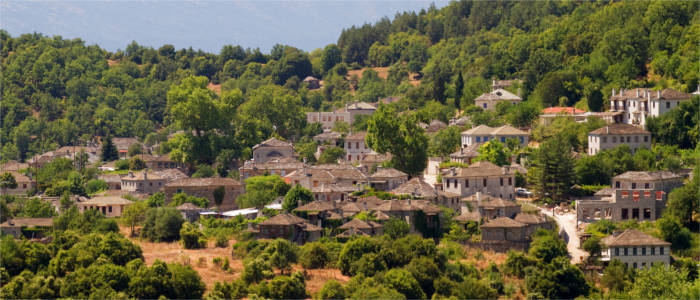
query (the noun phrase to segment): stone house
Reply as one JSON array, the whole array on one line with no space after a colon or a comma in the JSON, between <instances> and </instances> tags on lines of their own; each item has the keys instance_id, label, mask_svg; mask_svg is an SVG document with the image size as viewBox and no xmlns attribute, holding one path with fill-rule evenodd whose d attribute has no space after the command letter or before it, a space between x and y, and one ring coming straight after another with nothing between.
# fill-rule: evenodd
<instances>
[{"instance_id":1,"label":"stone house","mask_svg":"<svg viewBox=\"0 0 700 300\"><path fill-rule=\"evenodd\" d=\"M335 201L315 201L302 205L293 210L296 212L305 212L310 223L315 224L319 226L323 226L323 221L328 220L337 220L342 219L341 210L340 205Z\"/></svg>"},{"instance_id":2,"label":"stone house","mask_svg":"<svg viewBox=\"0 0 700 300\"><path fill-rule=\"evenodd\" d=\"M239 168L239 175L241 180L244 180L250 177L256 176L277 174L283 177L299 169L303 168L305 164L292 157L287 157L283 158L275 158L262 163L252 160L246 161L243 166Z\"/></svg>"},{"instance_id":3,"label":"stone house","mask_svg":"<svg viewBox=\"0 0 700 300\"><path fill-rule=\"evenodd\" d=\"M526 146L529 142L529 133L518 129L509 125L504 125L499 127L493 128L486 125L479 125L479 126L472 128L461 133L461 147L464 148L471 146L475 144L479 145L487 142L491 140L496 140L502 143L506 143L506 140L510 139L514 139L518 141L520 146Z\"/></svg>"},{"instance_id":4,"label":"stone house","mask_svg":"<svg viewBox=\"0 0 700 300\"><path fill-rule=\"evenodd\" d=\"M264 163L274 159L291 158L295 158L295 151L292 143L287 142L279 140L273 137L263 142L256 145L252 148L254 162L259 163Z\"/></svg>"},{"instance_id":5,"label":"stone house","mask_svg":"<svg viewBox=\"0 0 700 300\"><path fill-rule=\"evenodd\" d=\"M691 94L680 92L673 89L667 88L663 90L655 91L644 88L637 88L629 90L621 89L617 95L613 88L610 99L610 110L614 112L623 112L622 117L622 123L645 127L647 118L650 117L657 117L676 107L680 106L682 102L690 100Z\"/></svg>"},{"instance_id":6,"label":"stone house","mask_svg":"<svg viewBox=\"0 0 700 300\"><path fill-rule=\"evenodd\" d=\"M100 180L103 180L108 186L108 190L121 190L122 178L122 176L118 174L100 174L96 177Z\"/></svg>"},{"instance_id":7,"label":"stone house","mask_svg":"<svg viewBox=\"0 0 700 300\"><path fill-rule=\"evenodd\" d=\"M342 134L337 132L329 131L328 132L324 132L314 136L313 139L315 142L323 144L327 144L335 146L341 146L340 142L342 138Z\"/></svg>"},{"instance_id":8,"label":"stone house","mask_svg":"<svg viewBox=\"0 0 700 300\"><path fill-rule=\"evenodd\" d=\"M386 168L378 167L376 172L368 177L368 180L371 187L376 189L385 191L392 190L396 188L402 184L408 181L408 175L405 173L400 171L393 168Z\"/></svg>"},{"instance_id":9,"label":"stone house","mask_svg":"<svg viewBox=\"0 0 700 300\"><path fill-rule=\"evenodd\" d=\"M24 236L23 231L27 229L51 229L53 226L53 218L16 218L12 219L8 219L5 223L0 224L0 231L4 235L11 235L15 238L18 239L23 236ZM41 231L31 230L26 238L40 238L44 236Z\"/></svg>"},{"instance_id":10,"label":"stone house","mask_svg":"<svg viewBox=\"0 0 700 300\"><path fill-rule=\"evenodd\" d=\"M606 219L614 221L638 220L641 221L652 221L660 218L667 201L667 196L666 192L660 190L656 191L652 190L635 190L617 189L612 196L594 200L580 200L576 201L577 220L587 222L602 219Z\"/></svg>"},{"instance_id":11,"label":"stone house","mask_svg":"<svg viewBox=\"0 0 700 300\"><path fill-rule=\"evenodd\" d=\"M460 149L454 153L450 154L450 161L453 162L467 164L471 164L474 159L480 155L478 151L480 144L473 144L465 147L460 147Z\"/></svg>"},{"instance_id":12,"label":"stone house","mask_svg":"<svg viewBox=\"0 0 700 300\"><path fill-rule=\"evenodd\" d=\"M5 171L1 172L0 171L0 175L6 173L10 173L14 177L17 184L17 188L10 188L2 190L2 194L21 195L25 195L29 192L35 189L36 185L35 181L23 174L18 172L13 171L3 172Z\"/></svg>"},{"instance_id":13,"label":"stone house","mask_svg":"<svg viewBox=\"0 0 700 300\"><path fill-rule=\"evenodd\" d=\"M372 152L372 149L366 146L365 142L366 132L358 132L350 135L345 138L344 147L346 153L347 161L350 162L357 162L361 161L364 155Z\"/></svg>"},{"instance_id":14,"label":"stone house","mask_svg":"<svg viewBox=\"0 0 700 300\"><path fill-rule=\"evenodd\" d=\"M481 232L481 244L482 248L495 251L506 251L510 249L525 250L529 247L529 238L527 235L527 225L507 217L498 217L500 218L493 219L480 226Z\"/></svg>"},{"instance_id":15,"label":"stone house","mask_svg":"<svg viewBox=\"0 0 700 300\"><path fill-rule=\"evenodd\" d=\"M307 119L307 123L321 123L323 129L330 129L334 126L335 122L345 122L351 125L357 115L371 115L376 111L376 107L366 102L357 102L352 104L346 104L345 107L332 112L310 112L306 113Z\"/></svg>"},{"instance_id":16,"label":"stone house","mask_svg":"<svg viewBox=\"0 0 700 300\"><path fill-rule=\"evenodd\" d=\"M10 160L6 162L1 164L0 165L0 173L9 172L9 171L20 172L21 170L29 168L31 166L27 163L21 163L17 161L13 160Z\"/></svg>"},{"instance_id":17,"label":"stone house","mask_svg":"<svg viewBox=\"0 0 700 300\"><path fill-rule=\"evenodd\" d=\"M513 219L518 222L526 224L526 234L529 238L539 229L551 230L555 228L555 222L551 219L546 216L537 214L534 214L519 212Z\"/></svg>"},{"instance_id":18,"label":"stone house","mask_svg":"<svg viewBox=\"0 0 700 300\"><path fill-rule=\"evenodd\" d=\"M133 203L129 200L115 196L99 196L93 198L86 201L77 203L79 210L83 213L88 210L93 209L97 210L107 217L120 217L124 211L125 207Z\"/></svg>"},{"instance_id":19,"label":"stone house","mask_svg":"<svg viewBox=\"0 0 700 300\"><path fill-rule=\"evenodd\" d=\"M609 124L604 127L591 131L588 135L588 155L594 155L603 150L614 148L623 144L628 145L633 153L639 148L651 149L651 134L650 132L635 126L627 124Z\"/></svg>"},{"instance_id":20,"label":"stone house","mask_svg":"<svg viewBox=\"0 0 700 300\"><path fill-rule=\"evenodd\" d=\"M189 222L194 222L200 219L200 213L201 212L205 209L198 207L192 203L186 202L176 207L177 210L180 211L184 219Z\"/></svg>"},{"instance_id":21,"label":"stone house","mask_svg":"<svg viewBox=\"0 0 700 300\"><path fill-rule=\"evenodd\" d=\"M374 151L369 152L371 153L364 154L358 165L359 168L364 172L368 173L374 168L386 162L391 161L392 157L390 153L381 154Z\"/></svg>"},{"instance_id":22,"label":"stone house","mask_svg":"<svg viewBox=\"0 0 700 300\"><path fill-rule=\"evenodd\" d=\"M216 201L214 196L215 190L223 188L224 194L221 204L217 206L221 210L232 210L238 208L236 198L244 192L244 188L242 184L236 180L231 178L182 178L184 179L175 180L164 185L164 192L166 196L166 202L170 202L176 193L184 193L191 196L207 198L209 201L209 207L216 206Z\"/></svg>"},{"instance_id":23,"label":"stone house","mask_svg":"<svg viewBox=\"0 0 700 300\"><path fill-rule=\"evenodd\" d=\"M186 168L185 164L171 160L169 155L162 156L143 154L138 156L146 163L148 169L154 170L175 169L184 169Z\"/></svg>"},{"instance_id":24,"label":"stone house","mask_svg":"<svg viewBox=\"0 0 700 300\"><path fill-rule=\"evenodd\" d=\"M260 238L265 238L270 239L283 238L301 244L317 240L321 237L322 228L310 223L306 220L291 214L278 214L258 224L258 228L252 231Z\"/></svg>"},{"instance_id":25,"label":"stone house","mask_svg":"<svg viewBox=\"0 0 700 300\"><path fill-rule=\"evenodd\" d=\"M419 232L417 227L416 216L416 212L419 211L425 215L425 225L427 229L437 230L441 226L440 219L440 215L443 213L441 209L429 201L423 200L388 200L383 202L370 210L373 211L385 214L392 218L403 220L410 225L410 232L414 233Z\"/></svg>"},{"instance_id":26,"label":"stone house","mask_svg":"<svg viewBox=\"0 0 700 300\"><path fill-rule=\"evenodd\" d=\"M163 188L166 183L164 179L154 173L150 173L145 170L137 173L131 171L125 176L121 178L121 189L128 191L133 192L152 195L158 192Z\"/></svg>"},{"instance_id":27,"label":"stone house","mask_svg":"<svg viewBox=\"0 0 700 300\"><path fill-rule=\"evenodd\" d=\"M650 267L655 263L660 262L666 265L670 265L670 243L651 236L635 229L628 229L621 233L615 233L602 239L601 242L603 246L601 261L608 262L616 258L624 263L628 268L641 269Z\"/></svg>"},{"instance_id":28,"label":"stone house","mask_svg":"<svg viewBox=\"0 0 700 300\"><path fill-rule=\"evenodd\" d=\"M499 88L494 87L492 91L488 93L485 93L474 99L476 106L481 108L485 110L495 110L498 103L504 102L514 105L518 104L522 101L521 97L512 93L511 92L499 87Z\"/></svg>"},{"instance_id":29,"label":"stone house","mask_svg":"<svg viewBox=\"0 0 700 300\"><path fill-rule=\"evenodd\" d=\"M451 168L446 172L442 174L442 186L444 192L465 197L481 192L481 194L506 199L514 199L515 189L514 180L515 171L509 166L499 167L488 161L480 161L473 164L466 168Z\"/></svg>"},{"instance_id":30,"label":"stone house","mask_svg":"<svg viewBox=\"0 0 700 300\"><path fill-rule=\"evenodd\" d=\"M436 189L430 184L426 182L420 177L414 177L405 183L390 191L390 193L397 195L405 195L424 200L428 200L435 201L438 197L438 193Z\"/></svg>"},{"instance_id":31,"label":"stone house","mask_svg":"<svg viewBox=\"0 0 700 300\"><path fill-rule=\"evenodd\" d=\"M379 235L383 234L383 225L373 221L365 221L358 219L353 219L338 227L341 230L345 231L339 234L340 237L356 234L371 236Z\"/></svg>"},{"instance_id":32,"label":"stone house","mask_svg":"<svg viewBox=\"0 0 700 300\"><path fill-rule=\"evenodd\" d=\"M502 217L514 218L517 214L521 212L521 206L513 201L487 195L482 195L478 191L476 194L462 199L463 202L468 202L472 207L476 207L481 217L490 220Z\"/></svg>"},{"instance_id":33,"label":"stone house","mask_svg":"<svg viewBox=\"0 0 700 300\"><path fill-rule=\"evenodd\" d=\"M684 175L668 171L628 171L612 178L612 182L611 186L615 189L646 190L662 191L669 193L675 188L683 186Z\"/></svg>"}]
</instances>

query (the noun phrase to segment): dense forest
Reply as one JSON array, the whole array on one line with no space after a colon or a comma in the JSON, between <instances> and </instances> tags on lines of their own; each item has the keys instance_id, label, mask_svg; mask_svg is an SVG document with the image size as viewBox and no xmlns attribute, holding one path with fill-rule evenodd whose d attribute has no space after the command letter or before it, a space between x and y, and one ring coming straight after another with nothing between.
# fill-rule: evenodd
<instances>
[{"instance_id":1,"label":"dense forest","mask_svg":"<svg viewBox=\"0 0 700 300\"><path fill-rule=\"evenodd\" d=\"M308 53L291 46L275 45L269 53L228 45L216 54L164 45L156 49L131 43L122 51L110 52L80 40L29 34L14 37L0 30L3 79L0 144L2 160L25 160L34 155L65 145L82 144L96 136L139 137L149 144L166 141L168 133L184 129L188 132L165 143L164 152L175 151L179 159L192 163L247 159L251 146L273 135L296 141L319 132L318 126L306 124L304 111L328 110L351 101L373 101L384 96L403 96L397 106L399 110L416 109L419 121L428 122L432 119L448 120L458 108L473 113L472 99L489 89L491 78L523 80L520 89L528 101L503 117L510 123L527 126L537 113L537 108L560 104L584 106L594 110L604 109L607 96L612 88L650 87L655 88L672 87L685 92L694 90L698 82L699 3L690 1L566 2L459 1L445 7L397 14L394 18L344 30L336 43ZM348 75L348 71L368 66L389 68L385 79L368 69L360 77ZM309 91L301 81L307 76L320 77L324 83L322 89ZM497 116L472 115L473 123L498 123ZM413 86L408 79L420 79L421 85ZM197 94L198 100L191 100L187 93ZM363 130L365 124L352 124Z\"/></svg>"}]
</instances>

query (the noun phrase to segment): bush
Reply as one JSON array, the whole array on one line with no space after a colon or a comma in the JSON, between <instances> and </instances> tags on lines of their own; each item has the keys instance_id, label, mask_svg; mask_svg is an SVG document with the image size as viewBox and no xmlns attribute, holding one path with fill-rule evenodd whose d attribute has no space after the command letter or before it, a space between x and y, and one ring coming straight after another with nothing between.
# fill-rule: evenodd
<instances>
[{"instance_id":1,"label":"bush","mask_svg":"<svg viewBox=\"0 0 700 300\"><path fill-rule=\"evenodd\" d=\"M329 253L321 242L311 242L313 243L308 243L302 246L300 253L300 262L303 267L307 269L317 269L322 268L329 264L331 260L330 261Z\"/></svg>"},{"instance_id":2,"label":"bush","mask_svg":"<svg viewBox=\"0 0 700 300\"><path fill-rule=\"evenodd\" d=\"M146 164L141 158L137 157L132 157L129 161L129 170L142 170L146 168L147 166Z\"/></svg>"},{"instance_id":3,"label":"bush","mask_svg":"<svg viewBox=\"0 0 700 300\"><path fill-rule=\"evenodd\" d=\"M194 225L186 221L182 226L180 232L180 236L182 240L185 249L193 249L206 248L207 241L204 237L203 233Z\"/></svg>"},{"instance_id":4,"label":"bush","mask_svg":"<svg viewBox=\"0 0 700 300\"><path fill-rule=\"evenodd\" d=\"M216 239L215 246L217 247L224 248L228 247L229 241L228 235L227 235L224 233L220 233L216 235Z\"/></svg>"},{"instance_id":5,"label":"bush","mask_svg":"<svg viewBox=\"0 0 700 300\"><path fill-rule=\"evenodd\" d=\"M214 177L215 172L213 168L210 166L205 164L201 164L197 166L197 170L193 173L191 177L194 178L207 178Z\"/></svg>"},{"instance_id":6,"label":"bush","mask_svg":"<svg viewBox=\"0 0 700 300\"><path fill-rule=\"evenodd\" d=\"M524 253L520 251L512 251L512 250L508 252L506 261L504 262L503 269L504 274L509 275L515 276L522 279L525 275L525 268L535 265L536 261L528 256Z\"/></svg>"},{"instance_id":7,"label":"bush","mask_svg":"<svg viewBox=\"0 0 700 300\"><path fill-rule=\"evenodd\" d=\"M410 229L410 225L404 221L396 218L392 218L384 223L384 233L393 239L402 238L408 234Z\"/></svg>"},{"instance_id":8,"label":"bush","mask_svg":"<svg viewBox=\"0 0 700 300\"><path fill-rule=\"evenodd\" d=\"M319 299L346 299L346 292L344 287L339 283L332 279L327 281L319 292L316 298Z\"/></svg>"},{"instance_id":9,"label":"bush","mask_svg":"<svg viewBox=\"0 0 700 300\"><path fill-rule=\"evenodd\" d=\"M169 207L159 207L157 208L152 208L147 211L143 227L141 232L141 236L150 240L151 241L172 241L180 239L179 233L183 223L185 222L181 214L177 209Z\"/></svg>"},{"instance_id":10,"label":"bush","mask_svg":"<svg viewBox=\"0 0 700 300\"><path fill-rule=\"evenodd\" d=\"M386 284L406 296L407 299L425 299L426 295L421 288L417 280L407 270L401 269L392 269L385 274L383 279Z\"/></svg>"},{"instance_id":11,"label":"bush","mask_svg":"<svg viewBox=\"0 0 700 300\"><path fill-rule=\"evenodd\" d=\"M115 169L118 170L128 170L129 168L130 163L129 160L124 159L122 160L117 160L115 163Z\"/></svg>"},{"instance_id":12,"label":"bush","mask_svg":"<svg viewBox=\"0 0 700 300\"><path fill-rule=\"evenodd\" d=\"M247 284L259 282L265 279L271 278L274 274L270 265L270 264L266 258L256 257L256 258L244 261L244 269L241 277Z\"/></svg>"},{"instance_id":13,"label":"bush","mask_svg":"<svg viewBox=\"0 0 700 300\"><path fill-rule=\"evenodd\" d=\"M92 179L86 182L86 192L89 194L93 194L100 191L107 190L108 186L106 182L102 180L96 179Z\"/></svg>"},{"instance_id":14,"label":"bush","mask_svg":"<svg viewBox=\"0 0 700 300\"><path fill-rule=\"evenodd\" d=\"M228 283L224 282L216 282L211 292L209 293L207 298L214 299L241 299L246 297L248 292L248 284L241 279L237 279Z\"/></svg>"}]
</instances>

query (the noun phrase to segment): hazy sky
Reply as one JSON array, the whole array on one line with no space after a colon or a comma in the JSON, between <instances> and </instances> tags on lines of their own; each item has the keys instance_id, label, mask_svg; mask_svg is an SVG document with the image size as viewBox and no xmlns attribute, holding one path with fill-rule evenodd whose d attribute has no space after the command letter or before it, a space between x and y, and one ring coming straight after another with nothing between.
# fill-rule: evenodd
<instances>
[{"instance_id":1,"label":"hazy sky","mask_svg":"<svg viewBox=\"0 0 700 300\"><path fill-rule=\"evenodd\" d=\"M440 0L376 1L202 1L197 0L159 1L124 1L120 0L92 1L18 1L0 0L0 27L14 36L24 33L38 32L49 36L60 35L66 38L81 38L89 44L97 44L110 51L124 48L133 40L142 45L158 47L164 44L173 44L177 49L190 47L218 53L223 45L230 44L262 49L266 53L276 43L292 45L308 51L336 42L343 28L375 21L386 15L392 18L399 11L418 11L423 8L428 8L432 2L438 7L446 6L449 2Z\"/></svg>"}]
</instances>

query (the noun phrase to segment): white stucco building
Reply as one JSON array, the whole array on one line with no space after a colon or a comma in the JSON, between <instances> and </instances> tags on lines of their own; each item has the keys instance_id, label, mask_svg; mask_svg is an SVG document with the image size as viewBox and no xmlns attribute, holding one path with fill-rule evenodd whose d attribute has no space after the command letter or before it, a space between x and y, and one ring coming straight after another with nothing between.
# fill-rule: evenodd
<instances>
[{"instance_id":1,"label":"white stucco building","mask_svg":"<svg viewBox=\"0 0 700 300\"><path fill-rule=\"evenodd\" d=\"M651 132L629 124L610 124L590 132L588 135L588 155L594 155L603 150L614 148L620 145L625 144L629 146L633 152L640 148L645 148L650 149L651 145Z\"/></svg>"},{"instance_id":2,"label":"white stucco building","mask_svg":"<svg viewBox=\"0 0 700 300\"><path fill-rule=\"evenodd\" d=\"M670 264L670 243L651 236L634 229L628 229L621 233L611 235L602 239L601 242L604 248L601 259L603 261L610 261L617 258L629 268L639 269L651 267L653 263L660 262L667 265Z\"/></svg>"},{"instance_id":3,"label":"white stucco building","mask_svg":"<svg viewBox=\"0 0 700 300\"><path fill-rule=\"evenodd\" d=\"M618 93L613 89L610 99L610 110L616 112L623 112L622 119L623 123L645 127L647 117L657 117L674 108L679 106L684 101L691 99L691 94L680 92L669 88L658 91L654 91L646 88L636 88L629 90L621 89Z\"/></svg>"}]
</instances>

